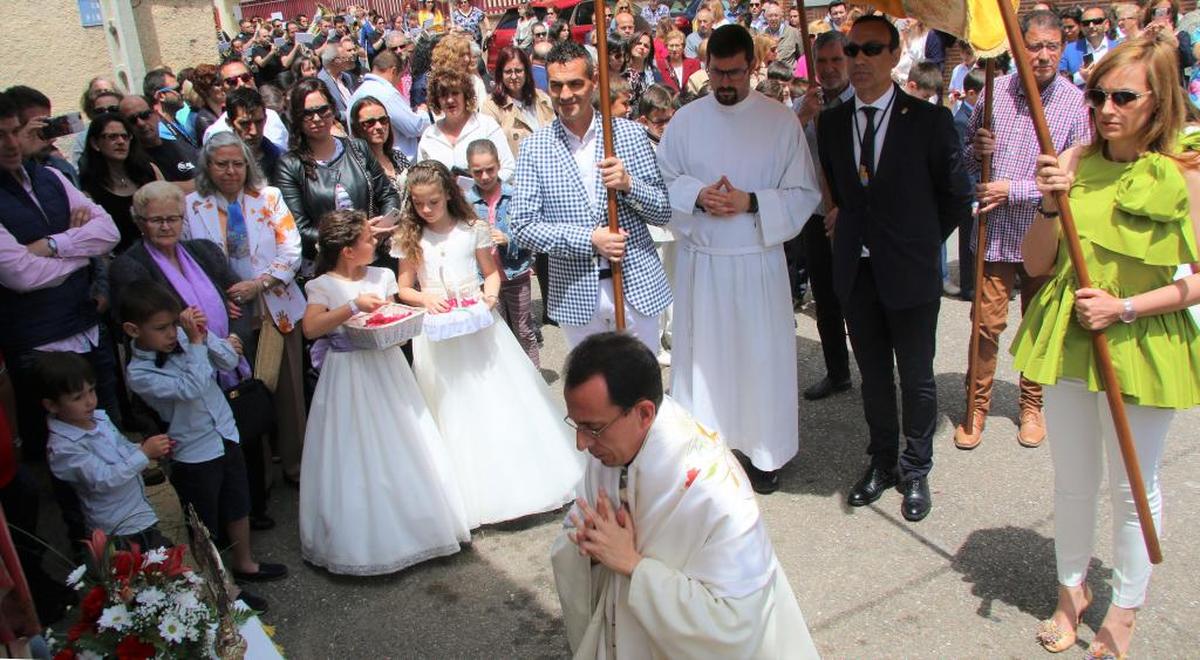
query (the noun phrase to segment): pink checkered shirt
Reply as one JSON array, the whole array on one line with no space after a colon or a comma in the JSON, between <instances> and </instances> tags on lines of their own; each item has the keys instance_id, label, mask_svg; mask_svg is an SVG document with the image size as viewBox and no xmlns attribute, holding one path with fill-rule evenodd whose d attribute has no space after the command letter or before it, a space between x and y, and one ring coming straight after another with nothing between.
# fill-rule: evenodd
<instances>
[{"instance_id":1,"label":"pink checkered shirt","mask_svg":"<svg viewBox=\"0 0 1200 660\"><path fill-rule=\"evenodd\" d=\"M1011 74L996 79L994 86L996 96L993 105L993 131L996 141L996 150L992 160L992 180L1010 180L1011 184L1007 202L989 213L985 260L991 262L1022 263L1021 242L1031 224L1042 195L1036 189L1034 178L1036 159L1040 151L1025 95L1017 75ZM1040 94L1052 140L1059 153L1072 145L1091 142L1091 126L1082 91L1060 75ZM984 103L982 97L976 105L967 128L964 147L964 161L969 172L977 179L980 175L980 162L976 159L973 137L982 124ZM977 224L973 224L971 241L972 249L977 250Z\"/></svg>"}]
</instances>

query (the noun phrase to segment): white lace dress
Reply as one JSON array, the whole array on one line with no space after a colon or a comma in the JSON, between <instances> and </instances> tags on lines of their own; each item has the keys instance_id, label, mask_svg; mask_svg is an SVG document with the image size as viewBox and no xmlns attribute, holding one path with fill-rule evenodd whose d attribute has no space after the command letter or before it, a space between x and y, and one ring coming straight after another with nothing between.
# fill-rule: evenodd
<instances>
[{"instance_id":1,"label":"white lace dress","mask_svg":"<svg viewBox=\"0 0 1200 660\"><path fill-rule=\"evenodd\" d=\"M339 574L374 575L390 573L431 558L453 554L471 538L450 455L399 346L381 350L329 351L325 356L308 420L301 468L300 505L300 533L302 557L309 562ZM336 308L367 291L388 299L397 293L396 281L390 269L370 267L362 280L350 281L325 273L305 286L309 302Z\"/></svg>"},{"instance_id":2,"label":"white lace dress","mask_svg":"<svg viewBox=\"0 0 1200 660\"><path fill-rule=\"evenodd\" d=\"M493 523L555 509L573 498L574 489L582 474L583 456L576 450L573 433L564 422L565 410L521 348L506 324L498 322L475 333L433 343L421 335L414 339L414 372L452 457L470 526ZM458 224L446 235L426 230L420 242L424 259L417 275L423 292L461 292L471 289L478 298L481 284L475 250L493 246L486 224Z\"/></svg>"}]
</instances>

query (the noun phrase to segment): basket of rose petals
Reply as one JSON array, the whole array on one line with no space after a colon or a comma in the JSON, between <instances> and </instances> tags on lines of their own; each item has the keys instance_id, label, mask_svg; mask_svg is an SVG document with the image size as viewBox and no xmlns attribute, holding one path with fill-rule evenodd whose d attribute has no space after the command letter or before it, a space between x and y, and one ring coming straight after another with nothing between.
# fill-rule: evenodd
<instances>
[{"instance_id":1,"label":"basket of rose petals","mask_svg":"<svg viewBox=\"0 0 1200 660\"><path fill-rule=\"evenodd\" d=\"M344 324L345 335L350 344L357 348L371 350L385 349L405 342L420 334L423 326L422 320L423 310L395 303L388 303L370 313L361 313L353 317Z\"/></svg>"}]
</instances>

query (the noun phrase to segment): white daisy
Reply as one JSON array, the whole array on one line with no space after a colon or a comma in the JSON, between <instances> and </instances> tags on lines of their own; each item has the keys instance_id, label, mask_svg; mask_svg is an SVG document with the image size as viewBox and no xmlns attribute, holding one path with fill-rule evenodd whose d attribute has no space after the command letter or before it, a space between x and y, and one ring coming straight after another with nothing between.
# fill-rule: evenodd
<instances>
[{"instance_id":1,"label":"white daisy","mask_svg":"<svg viewBox=\"0 0 1200 660\"><path fill-rule=\"evenodd\" d=\"M147 606L154 606L159 604L166 598L166 594L161 590L156 587L149 587L137 594L136 599L139 604Z\"/></svg>"},{"instance_id":2,"label":"white daisy","mask_svg":"<svg viewBox=\"0 0 1200 660\"><path fill-rule=\"evenodd\" d=\"M98 627L121 631L127 628L132 622L132 614L126 607L124 603L120 603L103 610L101 615L97 622Z\"/></svg>"},{"instance_id":3,"label":"white daisy","mask_svg":"<svg viewBox=\"0 0 1200 660\"><path fill-rule=\"evenodd\" d=\"M177 644L183 641L186 634L185 626L175 617L168 615L159 624L158 629L163 639L173 644Z\"/></svg>"},{"instance_id":4,"label":"white daisy","mask_svg":"<svg viewBox=\"0 0 1200 660\"><path fill-rule=\"evenodd\" d=\"M66 580L66 586L73 587L78 590L83 587L81 580L87 569L86 565L80 565L69 574Z\"/></svg>"}]
</instances>

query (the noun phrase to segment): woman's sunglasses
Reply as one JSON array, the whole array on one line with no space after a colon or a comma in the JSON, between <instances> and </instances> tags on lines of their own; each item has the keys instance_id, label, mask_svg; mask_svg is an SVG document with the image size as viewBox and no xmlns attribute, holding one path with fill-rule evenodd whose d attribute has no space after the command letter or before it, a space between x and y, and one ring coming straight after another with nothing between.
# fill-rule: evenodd
<instances>
[{"instance_id":1,"label":"woman's sunglasses","mask_svg":"<svg viewBox=\"0 0 1200 660\"><path fill-rule=\"evenodd\" d=\"M1085 90L1085 99L1087 104L1091 107L1097 109L1102 108L1106 102L1110 97L1115 107L1125 107L1137 100L1152 93L1151 91L1139 92L1124 89L1109 91L1096 88Z\"/></svg>"},{"instance_id":2,"label":"woman's sunglasses","mask_svg":"<svg viewBox=\"0 0 1200 660\"><path fill-rule=\"evenodd\" d=\"M332 113L332 109L329 104L308 108L302 110L303 117L307 119L312 119L318 117L324 118L329 117Z\"/></svg>"},{"instance_id":3,"label":"woman's sunglasses","mask_svg":"<svg viewBox=\"0 0 1200 660\"><path fill-rule=\"evenodd\" d=\"M844 47L844 52L846 57L852 59L856 57L861 52L868 57L874 57L880 55L884 50L888 48L885 44L877 42L868 42L864 44L860 44L849 42Z\"/></svg>"},{"instance_id":4,"label":"woman's sunglasses","mask_svg":"<svg viewBox=\"0 0 1200 660\"><path fill-rule=\"evenodd\" d=\"M389 117L385 116L378 117L372 117L359 120L359 126L364 130L368 130L378 125L384 127L386 127L390 125Z\"/></svg>"}]
</instances>

